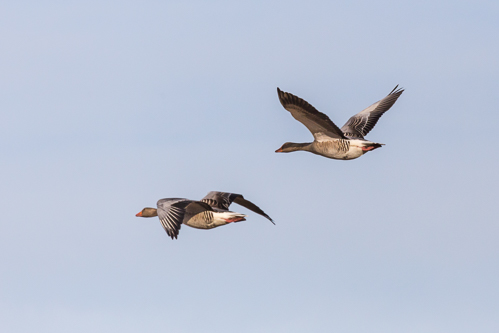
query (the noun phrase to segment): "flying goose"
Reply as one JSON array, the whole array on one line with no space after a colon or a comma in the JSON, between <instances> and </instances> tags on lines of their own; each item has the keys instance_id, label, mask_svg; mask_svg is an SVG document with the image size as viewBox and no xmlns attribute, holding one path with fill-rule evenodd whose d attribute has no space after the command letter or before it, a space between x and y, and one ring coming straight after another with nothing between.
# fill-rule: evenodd
<instances>
[{"instance_id":1,"label":"flying goose","mask_svg":"<svg viewBox=\"0 0 499 333\"><path fill-rule=\"evenodd\" d=\"M278 96L283 107L291 113L293 117L307 127L314 137L314 141L310 143L296 143L288 142L282 145L276 152L291 152L300 150L307 151L329 158L347 160L358 158L367 152L373 150L382 146L383 144L371 142L363 139L373 128L381 116L390 109L403 92L402 88L398 89L398 84L386 97L353 116L348 120L344 126L340 129L332 122L328 116L320 112L304 100L290 93L284 92L277 88Z\"/></svg>"},{"instance_id":2,"label":"flying goose","mask_svg":"<svg viewBox=\"0 0 499 333\"><path fill-rule=\"evenodd\" d=\"M257 206L239 194L224 192L210 191L201 201L196 201L183 198L170 198L160 199L157 203L157 209L147 207L135 215L138 217L151 217L158 216L163 227L168 235L173 239L177 237L182 223L194 228L203 229L210 229L233 222L245 221L246 215L230 211L228 209L231 203L234 202L253 211L254 212L263 216L275 224L272 219Z\"/></svg>"}]
</instances>

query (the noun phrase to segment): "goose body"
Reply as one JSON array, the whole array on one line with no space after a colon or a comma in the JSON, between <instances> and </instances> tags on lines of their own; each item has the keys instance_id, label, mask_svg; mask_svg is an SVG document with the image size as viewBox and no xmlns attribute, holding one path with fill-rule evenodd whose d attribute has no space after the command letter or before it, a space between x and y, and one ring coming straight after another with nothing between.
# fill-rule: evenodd
<instances>
[{"instance_id":1,"label":"goose body","mask_svg":"<svg viewBox=\"0 0 499 333\"><path fill-rule=\"evenodd\" d=\"M340 129L332 122L328 116L320 112L304 100L290 93L284 92L277 88L278 96L280 101L284 108L290 112L294 118L304 124L314 136L314 141L309 143L297 143L287 142L275 152L281 152L306 151L329 158L334 159L348 160L358 158L367 152L381 147L383 144L366 140L364 137L375 125L384 112L388 111L404 91L396 86L386 97L370 106L364 110L350 118L344 126Z\"/></svg>"},{"instance_id":2,"label":"goose body","mask_svg":"<svg viewBox=\"0 0 499 333\"><path fill-rule=\"evenodd\" d=\"M235 212L229 211L228 208L233 201L267 218L273 223L272 219L258 207L249 201L244 199L242 195L233 193L212 191L204 198L200 201L191 200L183 198L170 198L160 199L157 203L157 209L148 207L145 208L135 216L142 217L151 217L158 216L163 227L167 233L172 239L177 238L181 225L184 224L197 229L212 229L233 222L245 221L246 215Z\"/></svg>"}]
</instances>

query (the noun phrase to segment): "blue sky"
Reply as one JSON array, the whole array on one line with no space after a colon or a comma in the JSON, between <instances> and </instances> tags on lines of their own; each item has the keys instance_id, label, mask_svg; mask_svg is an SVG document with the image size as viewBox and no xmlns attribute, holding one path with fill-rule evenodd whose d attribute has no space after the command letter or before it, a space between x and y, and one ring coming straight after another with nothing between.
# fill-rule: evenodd
<instances>
[{"instance_id":1,"label":"blue sky","mask_svg":"<svg viewBox=\"0 0 499 333\"><path fill-rule=\"evenodd\" d=\"M42 2L23 1L0 4L0 111L2 217L0 225L0 330L6 332L305 332L497 332L499 228L496 213L499 163L494 141L499 115L499 45L497 41L499 5L493 1L360 1L340 2L318 1L211 1ZM301 96L341 126L351 116L388 94L397 83L407 90L366 138L387 145L354 161L331 160L307 153L274 154L284 141L307 142L313 137L280 106L275 87ZM183 227L176 242L168 238L157 219L138 219L134 214L164 197L202 198L210 190L241 193L275 219L275 225L235 204L231 209L249 215L247 221L207 231Z\"/></svg>"}]
</instances>

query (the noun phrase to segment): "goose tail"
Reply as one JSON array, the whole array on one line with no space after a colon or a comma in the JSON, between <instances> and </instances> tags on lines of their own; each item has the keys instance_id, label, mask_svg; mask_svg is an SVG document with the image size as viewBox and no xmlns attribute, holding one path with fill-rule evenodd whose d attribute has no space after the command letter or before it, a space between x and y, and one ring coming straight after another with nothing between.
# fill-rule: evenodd
<instances>
[{"instance_id":1,"label":"goose tail","mask_svg":"<svg viewBox=\"0 0 499 333\"><path fill-rule=\"evenodd\" d=\"M371 151L378 148L382 147L385 144L371 142L367 141L368 142L364 142L361 148L363 151L368 152L366 151Z\"/></svg>"},{"instance_id":2,"label":"goose tail","mask_svg":"<svg viewBox=\"0 0 499 333\"><path fill-rule=\"evenodd\" d=\"M245 220L246 215L234 212L228 211L224 212L215 212L213 213L214 217L215 220L222 221L227 222L225 223L236 222L245 221L246 219Z\"/></svg>"}]
</instances>

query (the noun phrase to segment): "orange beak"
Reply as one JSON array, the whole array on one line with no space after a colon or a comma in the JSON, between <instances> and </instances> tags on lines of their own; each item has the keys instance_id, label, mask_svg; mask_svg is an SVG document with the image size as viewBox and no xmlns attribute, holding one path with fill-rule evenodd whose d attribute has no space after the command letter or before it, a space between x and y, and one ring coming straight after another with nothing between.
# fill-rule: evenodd
<instances>
[{"instance_id":1,"label":"orange beak","mask_svg":"<svg viewBox=\"0 0 499 333\"><path fill-rule=\"evenodd\" d=\"M280 148L275 151L276 153L280 152L284 152L282 150L282 147Z\"/></svg>"},{"instance_id":2,"label":"orange beak","mask_svg":"<svg viewBox=\"0 0 499 333\"><path fill-rule=\"evenodd\" d=\"M134 216L138 217L142 217L142 211L138 213Z\"/></svg>"}]
</instances>

